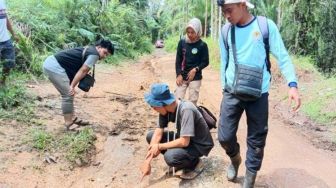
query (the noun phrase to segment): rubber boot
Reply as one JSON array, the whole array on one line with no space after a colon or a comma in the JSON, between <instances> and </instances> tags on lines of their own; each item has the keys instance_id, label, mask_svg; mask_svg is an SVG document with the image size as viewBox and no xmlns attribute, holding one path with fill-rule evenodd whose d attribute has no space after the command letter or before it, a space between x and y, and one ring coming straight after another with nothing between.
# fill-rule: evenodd
<instances>
[{"instance_id":1,"label":"rubber boot","mask_svg":"<svg viewBox=\"0 0 336 188\"><path fill-rule=\"evenodd\" d=\"M227 179L230 181L234 181L236 179L239 167L239 166L241 163L241 158L240 153L239 153L234 156L235 157L229 158L231 159L231 163L228 168L227 171Z\"/></svg>"},{"instance_id":2,"label":"rubber boot","mask_svg":"<svg viewBox=\"0 0 336 188\"><path fill-rule=\"evenodd\" d=\"M250 170L246 169L246 172L244 180L243 188L253 188L255 183L255 181L257 174L249 171Z\"/></svg>"}]
</instances>

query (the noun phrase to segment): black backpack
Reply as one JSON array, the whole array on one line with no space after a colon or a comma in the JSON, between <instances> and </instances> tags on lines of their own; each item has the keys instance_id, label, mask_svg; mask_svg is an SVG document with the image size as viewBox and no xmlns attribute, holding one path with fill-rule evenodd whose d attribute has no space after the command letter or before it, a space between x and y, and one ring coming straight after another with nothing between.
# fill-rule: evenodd
<instances>
[{"instance_id":1,"label":"black backpack","mask_svg":"<svg viewBox=\"0 0 336 188\"><path fill-rule=\"evenodd\" d=\"M197 106L198 111L200 112L205 120L205 121L207 124L210 131L212 128L217 128L216 123L217 123L217 119L216 118L206 107L202 106Z\"/></svg>"}]
</instances>

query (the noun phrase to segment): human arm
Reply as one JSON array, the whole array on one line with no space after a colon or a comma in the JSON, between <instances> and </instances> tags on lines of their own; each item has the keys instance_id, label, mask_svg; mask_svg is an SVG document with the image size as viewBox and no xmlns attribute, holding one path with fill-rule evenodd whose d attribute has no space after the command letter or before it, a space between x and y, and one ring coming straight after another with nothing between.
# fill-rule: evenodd
<instances>
[{"instance_id":1,"label":"human arm","mask_svg":"<svg viewBox=\"0 0 336 188\"><path fill-rule=\"evenodd\" d=\"M97 55L89 55L86 59L82 66L76 74L73 80L70 85L70 94L73 95L75 94L75 89L74 89L78 84L82 78L84 78L87 73L92 69L95 63L99 60L99 56Z\"/></svg>"},{"instance_id":2,"label":"human arm","mask_svg":"<svg viewBox=\"0 0 336 188\"><path fill-rule=\"evenodd\" d=\"M200 49L201 49L201 53L200 62L198 65L198 66L195 67L188 72L188 80L189 82L193 80L197 72L201 71L203 69L209 65L209 56L208 47L206 43L202 41L203 44L202 45Z\"/></svg>"},{"instance_id":3,"label":"human arm","mask_svg":"<svg viewBox=\"0 0 336 188\"><path fill-rule=\"evenodd\" d=\"M188 146L190 142L190 137L188 136L183 136L179 138L169 142L163 143L154 144L152 147L160 151L169 149L174 148L183 148Z\"/></svg>"},{"instance_id":4,"label":"human arm","mask_svg":"<svg viewBox=\"0 0 336 188\"><path fill-rule=\"evenodd\" d=\"M225 71L228 61L227 63L228 57L228 52L226 48L225 47L223 39L222 33L220 33L219 41L220 53L220 69L221 85L223 90L225 88L226 70Z\"/></svg>"},{"instance_id":5,"label":"human arm","mask_svg":"<svg viewBox=\"0 0 336 188\"><path fill-rule=\"evenodd\" d=\"M176 56L175 64L176 76L176 84L179 86L181 86L183 82L182 71L182 63L183 59L182 46L182 40L180 40L177 47Z\"/></svg>"},{"instance_id":6,"label":"human arm","mask_svg":"<svg viewBox=\"0 0 336 188\"><path fill-rule=\"evenodd\" d=\"M12 36L15 40L17 43L19 40L19 39L16 35L12 26L10 19L9 20L8 15L6 19L7 19L7 30L10 32Z\"/></svg>"},{"instance_id":7,"label":"human arm","mask_svg":"<svg viewBox=\"0 0 336 188\"><path fill-rule=\"evenodd\" d=\"M294 100L295 105L292 110L296 112L297 111L298 111L301 105L301 102L298 90L297 82L298 84L297 78L295 74L295 68L285 47L279 31L277 27L273 21L269 20L268 19L269 31L269 35L270 50L271 52L277 60L278 65L282 73L286 79L289 87L288 96L290 106Z\"/></svg>"},{"instance_id":8,"label":"human arm","mask_svg":"<svg viewBox=\"0 0 336 188\"><path fill-rule=\"evenodd\" d=\"M151 163L152 159L158 156L160 152L157 147L156 145L161 141L163 133L163 129L161 128L156 128L154 131L152 138L150 142L150 146L149 147L146 155L145 160L140 167L140 168L142 175L141 182L145 176L150 175L151 171ZM156 146L156 147L153 147L153 145Z\"/></svg>"}]
</instances>

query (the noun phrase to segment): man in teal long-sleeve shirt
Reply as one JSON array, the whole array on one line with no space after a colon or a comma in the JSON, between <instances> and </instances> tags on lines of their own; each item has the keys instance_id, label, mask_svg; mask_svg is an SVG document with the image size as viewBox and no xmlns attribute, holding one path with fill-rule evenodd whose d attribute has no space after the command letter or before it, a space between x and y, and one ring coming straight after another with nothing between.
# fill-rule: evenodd
<instances>
[{"instance_id":1,"label":"man in teal long-sleeve shirt","mask_svg":"<svg viewBox=\"0 0 336 188\"><path fill-rule=\"evenodd\" d=\"M248 131L247 136L247 149L245 165L246 165L246 172L243 187L253 187L257 173L261 167L268 128L268 93L270 86L271 75L267 65L267 55L262 33L258 21L254 15L250 14L248 8L255 7L247 0L217 0L218 5L222 8L223 15L230 23L232 29L228 30L227 36L220 35L221 67L221 78L223 93L223 98L221 104L221 112L219 124L218 137L220 143L231 160L227 173L227 177L229 181L234 181L237 176L238 168L241 162L240 149L236 135L240 118L243 112L245 111L247 118ZM269 50L276 59L282 73L286 79L289 87L289 100L294 100L295 104L293 111L297 111L300 107L301 103L297 87L297 79L294 68L287 51L284 45L278 29L272 20L267 19L267 23L269 35ZM237 69L238 65L248 67L259 67L262 75L260 87L261 92L261 96L253 100L247 101L238 96L234 90L238 83L243 82L247 84L251 82L243 79L238 80ZM232 36L235 37L235 42L232 41ZM223 41L225 37L227 42Z\"/></svg>"}]
</instances>

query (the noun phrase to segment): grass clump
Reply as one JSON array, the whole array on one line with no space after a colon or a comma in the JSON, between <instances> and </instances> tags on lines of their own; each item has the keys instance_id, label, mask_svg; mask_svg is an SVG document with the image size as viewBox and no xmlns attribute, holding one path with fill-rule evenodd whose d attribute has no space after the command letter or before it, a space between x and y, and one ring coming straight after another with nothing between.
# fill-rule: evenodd
<instances>
[{"instance_id":1,"label":"grass clump","mask_svg":"<svg viewBox=\"0 0 336 188\"><path fill-rule=\"evenodd\" d=\"M85 161L86 156L92 148L94 143L95 138L94 132L92 128L85 128L82 130L78 132L80 133L69 133L65 134L63 138L61 140L61 146L66 152L66 157L70 162L74 162L78 159L82 160L80 161Z\"/></svg>"}]
</instances>

